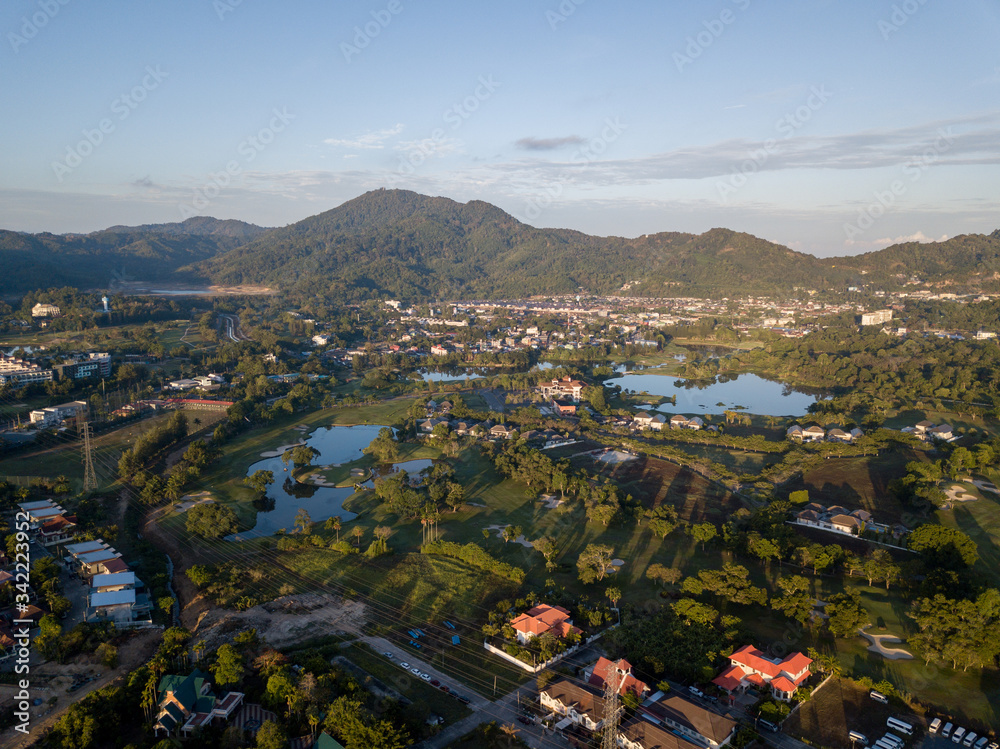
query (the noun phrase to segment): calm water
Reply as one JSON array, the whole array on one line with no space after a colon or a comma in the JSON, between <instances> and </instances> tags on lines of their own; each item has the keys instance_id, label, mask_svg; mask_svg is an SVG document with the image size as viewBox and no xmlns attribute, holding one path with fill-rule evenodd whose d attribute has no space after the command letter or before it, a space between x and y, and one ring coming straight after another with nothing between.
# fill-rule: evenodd
<instances>
[{"instance_id":1,"label":"calm water","mask_svg":"<svg viewBox=\"0 0 1000 749\"><path fill-rule=\"evenodd\" d=\"M801 416L806 414L809 406L818 399L814 396L752 374L742 374L728 381L720 381L709 384L697 383L687 387L676 387L676 379L667 375L631 374L606 380L605 385L619 385L625 390L669 397L676 396L676 405L664 404L660 410L672 413L703 414L720 414L727 410L745 410L752 414L781 416Z\"/></svg>"},{"instance_id":2,"label":"calm water","mask_svg":"<svg viewBox=\"0 0 1000 749\"><path fill-rule=\"evenodd\" d=\"M430 381L437 382L462 380L481 379L483 375L471 371L458 369L443 371L434 371L422 369L418 371L425 382Z\"/></svg>"},{"instance_id":3,"label":"calm water","mask_svg":"<svg viewBox=\"0 0 1000 749\"><path fill-rule=\"evenodd\" d=\"M314 523L320 523L338 514L344 522L354 519L356 514L343 510L343 502L354 493L353 487L337 488L294 483L290 479L290 471L286 471L280 457L260 459L248 468L246 476L258 470L269 470L274 473L275 483L268 488L268 498L273 501L273 509L258 511L256 524L252 529L226 537L231 541L271 536L281 528L289 530L294 526L296 514L300 508L305 509ZM360 458L363 450L377 435L382 425L360 425L356 426L336 426L318 429L306 439L306 443L320 451L321 455L314 460L315 466L347 463ZM406 461L395 465L391 470L405 470L414 475L432 464L431 459Z\"/></svg>"}]
</instances>

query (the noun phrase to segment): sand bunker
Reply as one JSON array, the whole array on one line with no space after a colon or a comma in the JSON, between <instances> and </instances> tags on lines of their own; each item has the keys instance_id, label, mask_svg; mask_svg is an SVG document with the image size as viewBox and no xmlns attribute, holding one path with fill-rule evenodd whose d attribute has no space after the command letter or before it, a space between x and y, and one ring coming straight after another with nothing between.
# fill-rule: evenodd
<instances>
[{"instance_id":1,"label":"sand bunker","mask_svg":"<svg viewBox=\"0 0 1000 749\"><path fill-rule=\"evenodd\" d=\"M540 500L547 509L556 509L565 501L557 498L556 495L542 495Z\"/></svg>"},{"instance_id":2,"label":"sand bunker","mask_svg":"<svg viewBox=\"0 0 1000 749\"><path fill-rule=\"evenodd\" d=\"M1000 490L991 482L974 479L970 482L980 490L997 494L1000 494Z\"/></svg>"},{"instance_id":3,"label":"sand bunker","mask_svg":"<svg viewBox=\"0 0 1000 749\"><path fill-rule=\"evenodd\" d=\"M627 462L631 460L635 460L636 456L626 452L614 450L609 450L598 456L594 460L614 465Z\"/></svg>"},{"instance_id":4,"label":"sand bunker","mask_svg":"<svg viewBox=\"0 0 1000 749\"><path fill-rule=\"evenodd\" d=\"M870 651L877 653L890 660L906 660L913 659L913 655L909 652L903 649L893 648L886 648L883 643L900 643L904 641L894 635L884 634L871 634L863 630L859 630L860 634L872 643L867 649Z\"/></svg>"},{"instance_id":5,"label":"sand bunker","mask_svg":"<svg viewBox=\"0 0 1000 749\"><path fill-rule=\"evenodd\" d=\"M177 512L185 512L198 504L209 503L215 503L214 499L209 491L203 491L196 493L183 496L179 501L175 508Z\"/></svg>"},{"instance_id":6,"label":"sand bunker","mask_svg":"<svg viewBox=\"0 0 1000 749\"><path fill-rule=\"evenodd\" d=\"M954 502L959 502L974 501L978 498L968 492L965 487L956 484L944 489L944 492L949 499Z\"/></svg>"},{"instance_id":7,"label":"sand bunker","mask_svg":"<svg viewBox=\"0 0 1000 749\"><path fill-rule=\"evenodd\" d=\"M295 447L306 444L301 439L299 442L292 444L284 445L273 450L260 453L260 457L267 458L279 457L286 451Z\"/></svg>"}]
</instances>

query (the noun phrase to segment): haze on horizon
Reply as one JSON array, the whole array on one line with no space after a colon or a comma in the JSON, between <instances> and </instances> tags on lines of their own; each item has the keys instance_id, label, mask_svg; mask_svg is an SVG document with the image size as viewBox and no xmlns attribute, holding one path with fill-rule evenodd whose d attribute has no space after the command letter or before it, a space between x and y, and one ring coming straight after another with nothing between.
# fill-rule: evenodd
<instances>
[{"instance_id":1,"label":"haze on horizon","mask_svg":"<svg viewBox=\"0 0 1000 749\"><path fill-rule=\"evenodd\" d=\"M515 1L498 5L377 0L331 5L310 0L292 7L239 0L208 0L159 6L109 0L96 7L71 0L14 0L0 9L0 91L8 105L0 174L0 229L84 233L113 225L173 222L201 214L277 227L329 209L373 188L398 187L464 201L487 200L528 224L623 236L727 227L821 256L862 253L904 240L924 241L997 229L1000 212L1000 7L985 0L776 0L726 0L669 7L645 0L624 7L596 0Z\"/></svg>"}]
</instances>

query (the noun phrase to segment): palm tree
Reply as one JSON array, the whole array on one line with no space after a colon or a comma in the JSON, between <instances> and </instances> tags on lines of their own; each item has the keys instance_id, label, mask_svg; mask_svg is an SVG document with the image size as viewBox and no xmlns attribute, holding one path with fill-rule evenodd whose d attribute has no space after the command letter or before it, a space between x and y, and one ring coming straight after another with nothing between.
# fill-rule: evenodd
<instances>
[{"instance_id":1,"label":"palm tree","mask_svg":"<svg viewBox=\"0 0 1000 749\"><path fill-rule=\"evenodd\" d=\"M355 525L353 529L353 534L356 538L356 544L359 548L360 544L360 541L363 535L364 531L359 525Z\"/></svg>"}]
</instances>

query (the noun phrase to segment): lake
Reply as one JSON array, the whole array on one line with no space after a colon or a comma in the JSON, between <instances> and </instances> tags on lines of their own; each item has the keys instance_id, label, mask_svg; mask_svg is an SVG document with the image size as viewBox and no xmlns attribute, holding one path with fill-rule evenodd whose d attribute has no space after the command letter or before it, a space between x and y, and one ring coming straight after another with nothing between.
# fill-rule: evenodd
<instances>
[{"instance_id":1,"label":"lake","mask_svg":"<svg viewBox=\"0 0 1000 749\"><path fill-rule=\"evenodd\" d=\"M676 386L677 379L667 375L643 374L630 374L606 380L605 386L618 385L630 391L669 397L676 396L676 405L663 404L659 410L674 413L703 414L721 414L727 410L744 410L752 414L779 416L804 416L809 406L817 400L816 396L752 374L742 374L733 378L707 383L686 381L689 386Z\"/></svg>"},{"instance_id":2,"label":"lake","mask_svg":"<svg viewBox=\"0 0 1000 749\"><path fill-rule=\"evenodd\" d=\"M475 379L481 379L484 375L459 369L447 370L446 371L421 369L419 373L425 382L428 381L438 382L468 380Z\"/></svg>"},{"instance_id":3,"label":"lake","mask_svg":"<svg viewBox=\"0 0 1000 749\"><path fill-rule=\"evenodd\" d=\"M225 540L236 541L271 536L280 529L291 529L295 523L295 517L299 509L305 509L314 523L321 523L330 517L339 515L344 522L354 519L356 514L343 510L343 502L355 493L353 487L338 488L318 486L293 482L280 457L260 459L247 469L247 477L258 470L269 470L274 473L275 483L268 488L267 497L273 501L273 510L258 510L255 524L252 529L228 536ZM317 429L304 441L322 453L314 460L314 465L321 466L346 463L362 458L362 451L377 435L383 425L358 425L354 426L334 426ZM390 470L406 470L413 475L432 465L431 459L406 461L396 464Z\"/></svg>"}]
</instances>

